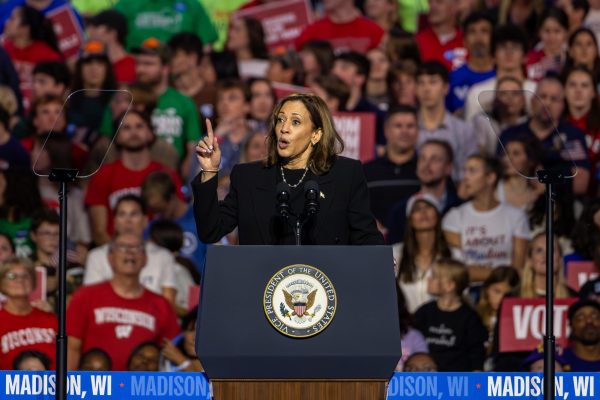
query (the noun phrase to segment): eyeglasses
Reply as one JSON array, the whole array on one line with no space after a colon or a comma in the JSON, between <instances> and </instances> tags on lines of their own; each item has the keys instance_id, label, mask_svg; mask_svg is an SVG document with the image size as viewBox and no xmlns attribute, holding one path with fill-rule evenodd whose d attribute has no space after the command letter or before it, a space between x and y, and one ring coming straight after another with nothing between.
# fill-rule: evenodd
<instances>
[{"instance_id":1,"label":"eyeglasses","mask_svg":"<svg viewBox=\"0 0 600 400\"><path fill-rule=\"evenodd\" d=\"M30 274L26 273L16 273L11 271L11 272L6 273L5 277L9 280L12 281L14 281L18 279L23 280L23 281L30 280L31 276Z\"/></svg>"},{"instance_id":2,"label":"eyeglasses","mask_svg":"<svg viewBox=\"0 0 600 400\"><path fill-rule=\"evenodd\" d=\"M113 244L113 249L123 253L131 253L138 254L144 251L144 246L142 245L129 245L117 243Z\"/></svg>"}]
</instances>

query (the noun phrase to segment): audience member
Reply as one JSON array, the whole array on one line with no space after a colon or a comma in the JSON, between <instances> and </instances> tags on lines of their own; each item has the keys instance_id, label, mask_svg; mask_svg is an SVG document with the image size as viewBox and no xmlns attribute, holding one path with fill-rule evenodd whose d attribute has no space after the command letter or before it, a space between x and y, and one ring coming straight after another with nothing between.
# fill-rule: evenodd
<instances>
[{"instance_id":1,"label":"audience member","mask_svg":"<svg viewBox=\"0 0 600 400\"><path fill-rule=\"evenodd\" d=\"M176 285L174 271L175 260L168 251L148 241L143 244L146 256L144 267L140 273L140 282L145 288L154 293L163 295L170 303L174 304L176 296ZM115 234L130 234L142 239L144 230L148 223L145 206L140 197L131 194L120 197L115 206L114 227ZM84 285L91 285L110 280L113 276L110 261L110 247L108 243L95 248L89 252L85 266Z\"/></svg>"},{"instance_id":2,"label":"audience member","mask_svg":"<svg viewBox=\"0 0 600 400\"><path fill-rule=\"evenodd\" d=\"M540 42L534 49L530 51L527 57L527 72L528 78L535 81L539 80L550 72L559 73L566 59L566 45L569 29L569 25L568 18L565 12L559 8L549 7L543 13L540 18L539 25L539 32Z\"/></svg>"},{"instance_id":3,"label":"audience member","mask_svg":"<svg viewBox=\"0 0 600 400\"><path fill-rule=\"evenodd\" d=\"M310 86L313 82L315 78L329 74L331 70L335 56L331 43L326 40L309 40L303 44L299 52L299 55L302 61L303 68L305 75L305 85Z\"/></svg>"},{"instance_id":4,"label":"audience member","mask_svg":"<svg viewBox=\"0 0 600 400\"><path fill-rule=\"evenodd\" d=\"M378 107L382 112L387 112L389 108L390 98L390 91L388 87L388 76L389 78L391 64L387 54L381 47L380 47L369 50L366 55L370 63L369 75L365 87L365 95L367 100Z\"/></svg>"},{"instance_id":5,"label":"audience member","mask_svg":"<svg viewBox=\"0 0 600 400\"><path fill-rule=\"evenodd\" d=\"M425 304L416 311L415 316L416 326L424 335L428 345L430 354L434 359L440 371L473 371L482 370L485 358L484 344L487 338L487 331L476 312L462 297L463 292L469 285L469 275L466 267L462 263L451 260L439 260L433 264L432 273L428 280L428 291L431 295L435 295L437 299Z\"/></svg>"},{"instance_id":6,"label":"audience member","mask_svg":"<svg viewBox=\"0 0 600 400\"><path fill-rule=\"evenodd\" d=\"M420 184L419 192L433 196L439 205L441 210L441 215L443 215L451 208L459 205L462 201L458 196L453 182L451 178L453 159L452 149L448 143L443 140L432 139L425 142L421 147L418 154L417 165L417 174ZM388 243L395 243L402 242L405 234L405 227L407 219L406 213L408 198L404 198L397 203L393 205L387 217L387 222L388 232L387 239Z\"/></svg>"},{"instance_id":7,"label":"audience member","mask_svg":"<svg viewBox=\"0 0 600 400\"><path fill-rule=\"evenodd\" d=\"M528 298L543 297L546 292L547 260L546 259L546 233L539 233L532 239L528 249L526 262L522 272L521 288L520 293L521 297ZM569 290L565 283L564 271L560 247L555 237L554 242L553 270L554 280L554 294L556 298L566 298L570 296Z\"/></svg>"},{"instance_id":8,"label":"audience member","mask_svg":"<svg viewBox=\"0 0 600 400\"><path fill-rule=\"evenodd\" d=\"M544 373L544 347L542 342L522 361L528 372ZM556 346L555 361L555 372L562 372L566 370L569 372L571 372L566 360L563 355L563 350L560 346Z\"/></svg>"},{"instance_id":9,"label":"audience member","mask_svg":"<svg viewBox=\"0 0 600 400\"><path fill-rule=\"evenodd\" d=\"M565 262L574 261L583 261L581 260L593 261L596 266L600 266L600 199L596 198L588 203L584 208L573 228L572 239L574 253L565 257Z\"/></svg>"},{"instance_id":10,"label":"audience member","mask_svg":"<svg viewBox=\"0 0 600 400\"><path fill-rule=\"evenodd\" d=\"M600 60L598 43L594 34L590 29L585 27L576 29L569 37L567 58L565 62L564 71L570 71L572 67L582 65L592 72L594 77L598 77L600 74Z\"/></svg>"},{"instance_id":11,"label":"audience member","mask_svg":"<svg viewBox=\"0 0 600 400\"><path fill-rule=\"evenodd\" d=\"M280 84L300 86L304 85L304 74L302 61L297 53L291 50L287 50L274 54L270 58L269 63L265 74L266 78L276 84Z\"/></svg>"},{"instance_id":12,"label":"audience member","mask_svg":"<svg viewBox=\"0 0 600 400\"><path fill-rule=\"evenodd\" d=\"M269 52L265 43L265 35L261 21L251 17L242 17L240 18L234 18L230 20L226 45L227 50L233 52L237 61L240 78L261 77L265 76L268 65Z\"/></svg>"},{"instance_id":13,"label":"audience member","mask_svg":"<svg viewBox=\"0 0 600 400\"><path fill-rule=\"evenodd\" d=\"M139 194L141 190L141 185L145 177L152 172L161 170L169 172L173 176L179 187L179 181L175 173L159 163L151 159L150 147L155 138L150 119L144 113L132 109L123 117L119 117L122 121L119 133L115 140L116 147L119 151L119 157L117 161L102 165L97 174L91 178L86 195L85 201L89 214L93 240L97 246L108 242L113 231L113 223L115 206L119 198L126 194Z\"/></svg>"},{"instance_id":14,"label":"audience member","mask_svg":"<svg viewBox=\"0 0 600 400\"><path fill-rule=\"evenodd\" d=\"M427 14L427 19L429 26L418 31L415 38L418 44L421 58L424 62L436 61L444 65L447 70L453 70L463 65L467 57L467 51L464 47L463 40L463 33L457 25L457 21L458 11L457 2L453 0L429 0L429 11Z\"/></svg>"},{"instance_id":15,"label":"audience member","mask_svg":"<svg viewBox=\"0 0 600 400\"><path fill-rule=\"evenodd\" d=\"M464 40L468 55L467 62L450 73L449 82L449 92L446 98L446 104L447 108L450 112L462 115L467 93L470 87L495 76L495 72L491 50L491 41L494 24L492 17L488 14L483 12L476 12L469 15L463 23Z\"/></svg>"},{"instance_id":16,"label":"audience member","mask_svg":"<svg viewBox=\"0 0 600 400\"><path fill-rule=\"evenodd\" d=\"M454 158L453 178L458 181L462 178L462 167L469 156L477 152L477 140L471 125L452 115L446 110L444 100L449 90L449 77L448 72L440 62L432 61L421 65L417 73L417 83L416 90L419 103L419 135L418 142L419 146L431 139L440 139L448 142L452 147Z\"/></svg>"},{"instance_id":17,"label":"audience member","mask_svg":"<svg viewBox=\"0 0 600 400\"><path fill-rule=\"evenodd\" d=\"M531 118L526 122L503 131L500 137L501 142L505 144L512 136L526 134L538 141L543 149L541 161L544 168L559 168L568 173L573 173L572 168L577 166L577 173L572 180L572 190L575 195L584 195L587 191L590 178L590 165L584 133L569 123L561 120L565 107L564 87L558 77L550 75L541 79L538 83L535 94L531 101ZM560 139L557 138L560 131Z\"/></svg>"},{"instance_id":18,"label":"audience member","mask_svg":"<svg viewBox=\"0 0 600 400\"><path fill-rule=\"evenodd\" d=\"M31 239L35 246L35 251L31 257L31 259L36 267L41 267L46 269L47 279L47 293L54 293L57 288L57 278L58 272L57 257L59 246L59 229L60 217L55 211L47 209L39 209L32 217L32 221L29 234Z\"/></svg>"},{"instance_id":19,"label":"audience member","mask_svg":"<svg viewBox=\"0 0 600 400\"><path fill-rule=\"evenodd\" d=\"M321 75L316 77L310 86L313 93L314 93L323 99L332 113L343 112L346 110L346 105L350 97L350 90L343 80L335 75L330 74L328 75Z\"/></svg>"},{"instance_id":20,"label":"audience member","mask_svg":"<svg viewBox=\"0 0 600 400\"><path fill-rule=\"evenodd\" d=\"M371 20L376 23L387 33L393 26L397 26L398 20L398 10L399 2L396 0L366 0L364 3L365 15Z\"/></svg>"},{"instance_id":21,"label":"audience member","mask_svg":"<svg viewBox=\"0 0 600 400\"><path fill-rule=\"evenodd\" d=\"M419 132L416 110L409 106L399 106L388 111L384 127L384 133L386 141L384 155L364 164L364 170L370 194L371 209L377 221L385 226L387 217L394 203L398 202L403 197L408 197L419 190L419 182L416 175L417 163L416 145Z\"/></svg>"},{"instance_id":22,"label":"audience member","mask_svg":"<svg viewBox=\"0 0 600 400\"><path fill-rule=\"evenodd\" d=\"M102 42L106 47L107 56L111 63L113 72L117 82L122 83L132 83L135 79L135 58L125 50L126 42L128 31L127 21L124 15L117 11L112 9L108 9L100 12L87 20L87 31L89 40Z\"/></svg>"},{"instance_id":23,"label":"audience member","mask_svg":"<svg viewBox=\"0 0 600 400\"><path fill-rule=\"evenodd\" d=\"M83 371L112 371L112 362L109 355L103 350L99 348L92 348L82 354L79 365L78 370Z\"/></svg>"},{"instance_id":24,"label":"audience member","mask_svg":"<svg viewBox=\"0 0 600 400\"><path fill-rule=\"evenodd\" d=\"M403 368L403 372L436 372L438 371L436 363L432 356L430 354L423 352L420 352L411 354L405 362Z\"/></svg>"},{"instance_id":25,"label":"audience member","mask_svg":"<svg viewBox=\"0 0 600 400\"><path fill-rule=\"evenodd\" d=\"M145 289L140 282L140 273L147 261L145 247L140 237L131 233L117 234L109 245L108 257L114 274L110 281L80 288L72 297L67 310L68 360L69 370L78 367L81 354L93 348L100 348L110 355L113 363L113 370L122 371L126 369L128 357L132 350L141 344L149 341L158 344L165 338L173 338L179 331L175 314L170 304L164 298Z\"/></svg>"},{"instance_id":26,"label":"audience member","mask_svg":"<svg viewBox=\"0 0 600 400\"><path fill-rule=\"evenodd\" d=\"M471 281L476 282L484 281L489 275L493 267L504 265L510 265L522 271L526 256L527 245L530 238L530 232L526 215L523 211L505 203L500 203L495 196L496 187L502 176L502 167L499 161L489 157L475 155L468 158L466 162L463 183L465 196L471 200L449 211L444 218L442 225L446 239L450 246L460 249L462 259L468 267Z\"/></svg>"},{"instance_id":27,"label":"audience member","mask_svg":"<svg viewBox=\"0 0 600 400\"><path fill-rule=\"evenodd\" d=\"M127 370L135 372L156 372L159 370L161 351L158 345L153 342L144 342L139 345L132 351L127 363Z\"/></svg>"},{"instance_id":28,"label":"audience member","mask_svg":"<svg viewBox=\"0 0 600 400\"><path fill-rule=\"evenodd\" d=\"M0 264L4 262L15 255L15 247L10 237L5 233L0 233Z\"/></svg>"},{"instance_id":29,"label":"audience member","mask_svg":"<svg viewBox=\"0 0 600 400\"><path fill-rule=\"evenodd\" d=\"M563 357L569 367L571 372L595 372L600 370L600 303L590 300L581 300L571 305L568 313L571 331L570 338L570 346L565 349Z\"/></svg>"},{"instance_id":30,"label":"audience member","mask_svg":"<svg viewBox=\"0 0 600 400\"><path fill-rule=\"evenodd\" d=\"M55 315L33 306L29 299L36 286L36 273L33 265L28 259L12 257L0 264L0 291L6 298L0 310L0 318L2 322L0 326L0 340L2 344L0 352L0 369L5 370L12 368L16 356L24 350L36 350L45 354L50 360L50 369L54 364L56 355L55 338L57 331L57 319Z\"/></svg>"},{"instance_id":31,"label":"audience member","mask_svg":"<svg viewBox=\"0 0 600 400\"><path fill-rule=\"evenodd\" d=\"M11 134L10 119L10 115L5 109L0 107L0 169L28 169L30 166L30 158L28 153L16 137Z\"/></svg>"},{"instance_id":32,"label":"audience member","mask_svg":"<svg viewBox=\"0 0 600 400\"><path fill-rule=\"evenodd\" d=\"M191 310L182 318L181 327L183 334L176 343L166 340L163 343L162 355L167 362L164 369L168 371L197 372L204 371L196 354L195 344L198 308L196 307Z\"/></svg>"},{"instance_id":33,"label":"audience member","mask_svg":"<svg viewBox=\"0 0 600 400\"><path fill-rule=\"evenodd\" d=\"M354 0L324 0L323 5L325 16L304 28L301 34L296 40L295 44L297 49L300 49L307 41L316 39L329 41L336 52L350 50L364 52L378 46L381 42L384 35L384 30L374 22L367 18L361 15L360 11L354 4Z\"/></svg>"},{"instance_id":34,"label":"audience member","mask_svg":"<svg viewBox=\"0 0 600 400\"><path fill-rule=\"evenodd\" d=\"M526 79L524 68L528 46L527 39L524 32L519 27L508 25L502 25L495 28L492 38L492 51L496 72L496 76L471 86L466 97L464 117L466 121L471 121L476 114L482 109L489 110L492 106L486 102L493 100L493 96L486 95L485 93L493 91L497 86L497 82L508 75L521 82L526 96L528 100L532 97L536 87L536 83Z\"/></svg>"},{"instance_id":35,"label":"audience member","mask_svg":"<svg viewBox=\"0 0 600 400\"><path fill-rule=\"evenodd\" d=\"M398 299L398 304L400 327L402 350L402 356L396 367L396 371L402 371L405 362L412 354L425 352L426 353L428 349L425 339L420 331L414 327L414 318L407 308L406 298L399 286L396 286L396 288Z\"/></svg>"},{"instance_id":36,"label":"audience member","mask_svg":"<svg viewBox=\"0 0 600 400\"><path fill-rule=\"evenodd\" d=\"M51 361L49 357L44 353L36 350L24 350L18 354L13 361L12 368L13 370L32 371L45 371L51 369Z\"/></svg>"},{"instance_id":37,"label":"audience member","mask_svg":"<svg viewBox=\"0 0 600 400\"><path fill-rule=\"evenodd\" d=\"M442 234L441 225L440 204L431 194L423 193L418 193L410 197L407 206L408 223L403 243L398 244L393 247L393 254L398 266L397 281L406 298L406 306L410 313L414 313L419 307L433 299L432 295L427 292L427 282L432 272L432 266L437 260L451 258L451 252Z\"/></svg>"},{"instance_id":38,"label":"audience member","mask_svg":"<svg viewBox=\"0 0 600 400\"><path fill-rule=\"evenodd\" d=\"M249 99L249 119L248 123L253 131L260 131L267 132L271 114L276 102L276 97L274 89L270 81L265 78L250 78L247 83L247 87Z\"/></svg>"},{"instance_id":39,"label":"audience member","mask_svg":"<svg viewBox=\"0 0 600 400\"><path fill-rule=\"evenodd\" d=\"M388 80L389 78L388 86L390 90L390 105L396 104L400 104L413 106L417 106L416 84L417 82L417 64L411 61L399 61L392 65Z\"/></svg>"}]
</instances>

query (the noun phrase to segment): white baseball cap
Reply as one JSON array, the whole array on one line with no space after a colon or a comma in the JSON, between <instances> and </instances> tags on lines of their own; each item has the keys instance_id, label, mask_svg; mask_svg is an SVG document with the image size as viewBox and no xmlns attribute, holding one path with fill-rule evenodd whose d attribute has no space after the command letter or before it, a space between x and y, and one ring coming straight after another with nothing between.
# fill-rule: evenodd
<instances>
[{"instance_id":1,"label":"white baseball cap","mask_svg":"<svg viewBox=\"0 0 600 400\"><path fill-rule=\"evenodd\" d=\"M417 192L408 199L406 210L406 215L409 216L413 208L417 201L424 201L428 203L432 206L441 214L443 210L442 211L442 206L437 198L431 194L422 192Z\"/></svg>"}]
</instances>

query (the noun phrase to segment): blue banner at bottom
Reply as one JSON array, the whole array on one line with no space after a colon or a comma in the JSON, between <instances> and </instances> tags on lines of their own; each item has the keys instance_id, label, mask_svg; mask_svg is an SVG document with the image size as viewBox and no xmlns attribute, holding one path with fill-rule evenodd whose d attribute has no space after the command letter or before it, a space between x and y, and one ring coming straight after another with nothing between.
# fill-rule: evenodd
<instances>
[{"instance_id":1,"label":"blue banner at bottom","mask_svg":"<svg viewBox=\"0 0 600 400\"><path fill-rule=\"evenodd\" d=\"M395 373L388 385L388 400L401 400L417 398L421 400L466 399L472 400L495 399L515 400L520 399L543 400L543 378L541 374L502 373ZM119 372L70 372L68 379L68 400L83 399L95 400L124 399L155 400L161 399L196 400L211 400L210 384L203 373L141 373ZM55 374L48 372L0 371L0 399L21 400L53 400L55 395ZM555 400L588 400L600 398L600 373L558 373L555 380Z\"/></svg>"}]
</instances>

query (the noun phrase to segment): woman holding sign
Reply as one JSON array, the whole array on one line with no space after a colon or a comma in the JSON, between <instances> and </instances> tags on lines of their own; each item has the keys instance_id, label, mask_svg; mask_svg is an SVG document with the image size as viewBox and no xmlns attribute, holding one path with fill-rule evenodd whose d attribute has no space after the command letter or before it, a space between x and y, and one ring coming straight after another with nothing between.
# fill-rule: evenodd
<instances>
[{"instance_id":1,"label":"woman holding sign","mask_svg":"<svg viewBox=\"0 0 600 400\"><path fill-rule=\"evenodd\" d=\"M219 204L217 198L217 176L221 159L221 152L209 121L207 121L208 133L198 144L196 150L201 171L192 184L194 196L194 209L197 228L200 239L207 244L216 242L238 226L240 245L295 244L294 230L282 215L289 215L289 219L301 218L306 221L302 236L302 244L320 245L383 244L383 238L377 229L374 218L370 211L368 190L360 162L340 156L344 143L334 127L331 115L324 101L314 94L293 94L281 100L275 108L270 119L267 141L267 158L262 161L236 165L231 172L231 188L225 199ZM310 217L306 217L306 198L316 203L317 214Z\"/></svg>"}]
</instances>

